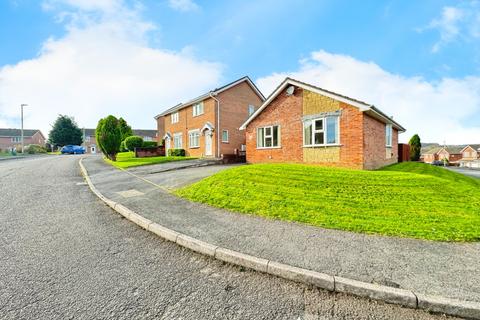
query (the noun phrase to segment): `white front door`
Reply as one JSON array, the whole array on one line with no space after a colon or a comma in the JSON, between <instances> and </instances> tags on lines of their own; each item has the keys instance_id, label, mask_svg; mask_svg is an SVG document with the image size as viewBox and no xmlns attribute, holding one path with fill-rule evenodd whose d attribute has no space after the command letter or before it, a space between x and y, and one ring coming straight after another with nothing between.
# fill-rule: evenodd
<instances>
[{"instance_id":1,"label":"white front door","mask_svg":"<svg viewBox=\"0 0 480 320\"><path fill-rule=\"evenodd\" d=\"M171 141L170 143L170 139L168 136L165 140L165 155L168 156L168 151L171 147L170 145Z\"/></svg>"},{"instance_id":2,"label":"white front door","mask_svg":"<svg viewBox=\"0 0 480 320\"><path fill-rule=\"evenodd\" d=\"M95 146L91 146L91 153L94 154L96 153L96 150Z\"/></svg>"},{"instance_id":3,"label":"white front door","mask_svg":"<svg viewBox=\"0 0 480 320\"><path fill-rule=\"evenodd\" d=\"M212 156L212 134L210 130L206 130L205 133L205 156Z\"/></svg>"}]
</instances>

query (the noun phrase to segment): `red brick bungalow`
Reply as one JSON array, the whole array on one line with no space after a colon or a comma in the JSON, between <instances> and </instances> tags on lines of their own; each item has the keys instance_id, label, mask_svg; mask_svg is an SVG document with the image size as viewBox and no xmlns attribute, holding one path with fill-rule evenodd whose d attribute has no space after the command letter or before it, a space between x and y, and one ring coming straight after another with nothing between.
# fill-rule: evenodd
<instances>
[{"instance_id":1,"label":"red brick bungalow","mask_svg":"<svg viewBox=\"0 0 480 320\"><path fill-rule=\"evenodd\" d=\"M239 129L246 130L247 163L270 162L286 162L307 163L363 169L374 169L398 162L398 133L406 131L403 127L372 105L292 79L286 78L262 105Z\"/></svg>"},{"instance_id":2,"label":"red brick bungalow","mask_svg":"<svg viewBox=\"0 0 480 320\"><path fill-rule=\"evenodd\" d=\"M447 146L445 147L438 147L430 149L423 154L423 161L426 163L432 163L435 161L443 161L445 158L450 163L458 163L462 158L462 146Z\"/></svg>"}]
</instances>

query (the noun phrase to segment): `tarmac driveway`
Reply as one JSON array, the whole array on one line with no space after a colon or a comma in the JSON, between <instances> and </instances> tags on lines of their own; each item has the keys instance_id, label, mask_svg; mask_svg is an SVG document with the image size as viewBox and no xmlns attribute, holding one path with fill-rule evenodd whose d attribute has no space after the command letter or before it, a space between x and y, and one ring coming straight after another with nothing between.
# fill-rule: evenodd
<instances>
[{"instance_id":1,"label":"tarmac driveway","mask_svg":"<svg viewBox=\"0 0 480 320\"><path fill-rule=\"evenodd\" d=\"M212 164L212 162L206 162L202 163L201 160L195 160L193 161L181 161L175 162L135 168L129 169L128 172L152 182L165 188L172 190L191 184L224 170L238 166L243 164L231 164L227 165L219 164Z\"/></svg>"}]
</instances>

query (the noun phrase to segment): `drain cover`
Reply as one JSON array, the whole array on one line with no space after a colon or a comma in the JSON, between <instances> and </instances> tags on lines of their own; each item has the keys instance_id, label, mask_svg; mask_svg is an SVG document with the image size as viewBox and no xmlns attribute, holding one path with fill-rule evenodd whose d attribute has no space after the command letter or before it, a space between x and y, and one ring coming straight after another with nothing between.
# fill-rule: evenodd
<instances>
[{"instance_id":1,"label":"drain cover","mask_svg":"<svg viewBox=\"0 0 480 320\"><path fill-rule=\"evenodd\" d=\"M116 193L120 195L123 197L127 198L139 196L144 195L145 194L139 191L134 189L129 189L131 190L121 191Z\"/></svg>"}]
</instances>

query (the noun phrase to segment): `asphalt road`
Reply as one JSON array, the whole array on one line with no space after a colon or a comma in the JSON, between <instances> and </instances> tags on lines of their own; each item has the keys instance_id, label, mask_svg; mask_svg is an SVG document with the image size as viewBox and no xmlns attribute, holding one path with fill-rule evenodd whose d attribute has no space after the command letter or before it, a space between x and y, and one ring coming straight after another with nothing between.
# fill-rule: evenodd
<instances>
[{"instance_id":1,"label":"asphalt road","mask_svg":"<svg viewBox=\"0 0 480 320\"><path fill-rule=\"evenodd\" d=\"M100 202L83 182L78 166L79 156L54 156L47 158L0 162L0 319L323 319L446 319L441 316L344 295L326 292L263 274L228 265L189 251L169 242L164 241L127 221Z\"/></svg>"}]
</instances>

